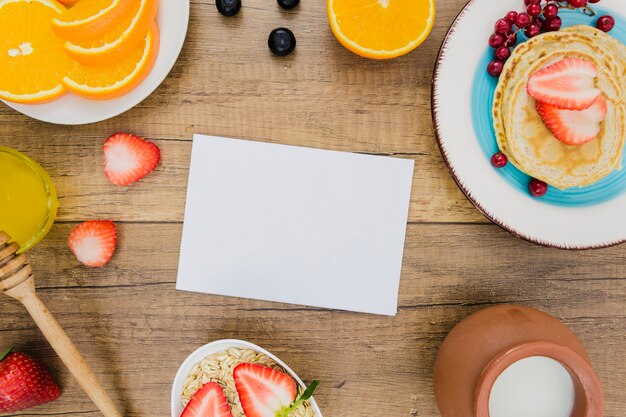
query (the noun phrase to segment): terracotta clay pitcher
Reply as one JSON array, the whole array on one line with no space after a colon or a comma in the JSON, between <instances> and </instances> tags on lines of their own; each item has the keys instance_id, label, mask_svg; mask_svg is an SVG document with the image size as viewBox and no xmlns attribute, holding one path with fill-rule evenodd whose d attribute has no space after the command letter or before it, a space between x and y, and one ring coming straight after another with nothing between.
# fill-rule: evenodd
<instances>
[{"instance_id":1,"label":"terracotta clay pitcher","mask_svg":"<svg viewBox=\"0 0 626 417\"><path fill-rule=\"evenodd\" d=\"M559 320L546 313L527 307L511 305L500 305L476 312L462 321L452 330L443 343L436 358L434 372L434 383L436 400L442 417L489 417L489 403L491 391L497 378L511 365L525 358L546 357L558 362L566 369L572 380L574 388L574 403L570 417L603 417L604 398L600 383L592 368L588 354L574 333Z\"/></svg>"}]
</instances>

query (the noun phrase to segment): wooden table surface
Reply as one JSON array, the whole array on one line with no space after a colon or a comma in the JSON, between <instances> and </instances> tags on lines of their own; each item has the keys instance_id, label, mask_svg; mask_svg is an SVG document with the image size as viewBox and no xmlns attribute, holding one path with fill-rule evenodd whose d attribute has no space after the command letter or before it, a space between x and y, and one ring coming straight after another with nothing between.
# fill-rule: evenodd
<instances>
[{"instance_id":1,"label":"wooden table surface","mask_svg":"<svg viewBox=\"0 0 626 417\"><path fill-rule=\"evenodd\" d=\"M432 367L437 350L449 330L468 314L495 303L518 303L546 310L570 325L586 346L605 389L607 417L626 416L626 251L624 246L578 253L542 248L513 237L482 217L458 190L443 164L433 133L430 109L430 89L434 62L444 34L467 0L438 1L438 13L432 34L418 50L394 61L378 62L357 57L340 46L329 29L324 1L304 0L297 11L282 12L273 0L244 0L243 12L234 19L222 19L211 0L192 0L189 35L177 65L157 91L135 109L109 121L82 127L55 126L31 120L4 106L0 106L0 144L27 152L47 169L57 186L61 206L57 222L46 239L30 252L40 295L84 354L126 416L169 416L170 388L178 366L189 353L201 345L219 338L241 338L257 343L278 355L306 380L321 379L322 384L316 396L325 417L438 416L432 385ZM191 145L193 132L345 151L413 158L416 162L397 317L392 318L175 291L175 282ZM17 414L23 416L100 415L64 368L22 307L6 296L0 307L0 347L13 344L47 363L65 390L57 402ZM116 131L128 131L153 139L163 152L162 164L154 173L131 187L117 187L107 182L101 167L103 140ZM66 246L67 235L77 222L92 219L111 219L118 223L120 240L113 260L103 269L88 269L80 265ZM298 38L297 52L286 58L272 58L266 46L267 34L278 25L292 28Z\"/></svg>"}]
</instances>

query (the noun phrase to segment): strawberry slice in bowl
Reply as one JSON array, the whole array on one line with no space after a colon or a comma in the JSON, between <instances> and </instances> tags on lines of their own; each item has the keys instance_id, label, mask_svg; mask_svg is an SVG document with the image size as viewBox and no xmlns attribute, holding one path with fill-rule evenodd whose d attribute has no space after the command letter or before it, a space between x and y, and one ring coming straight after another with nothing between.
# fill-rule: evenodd
<instances>
[{"instance_id":1,"label":"strawberry slice in bowl","mask_svg":"<svg viewBox=\"0 0 626 417\"><path fill-rule=\"evenodd\" d=\"M252 363L242 363L235 368L233 372L236 387L243 410L247 417L286 417L304 402L310 398L320 381L313 381L298 400L296 400L297 390L296 383L288 374L272 368Z\"/></svg>"},{"instance_id":2,"label":"strawberry slice in bowl","mask_svg":"<svg viewBox=\"0 0 626 417\"><path fill-rule=\"evenodd\" d=\"M596 99L590 107L586 109L577 111L562 109L540 102L536 102L536 108L544 123L556 138L565 144L572 146L579 146L592 141L597 137L600 131L607 112L607 105L605 97L601 94Z\"/></svg>"},{"instance_id":3,"label":"strawberry slice in bowl","mask_svg":"<svg viewBox=\"0 0 626 417\"><path fill-rule=\"evenodd\" d=\"M183 411L181 417L232 417L231 409L222 389L216 382L208 382L202 386L187 405Z\"/></svg>"},{"instance_id":4,"label":"strawberry slice in bowl","mask_svg":"<svg viewBox=\"0 0 626 417\"><path fill-rule=\"evenodd\" d=\"M589 108L601 94L601 90L595 87L595 80L598 74L598 70L594 64L581 58L566 58L535 72L529 79L527 85L527 93L537 101L558 108L572 110L583 110Z\"/></svg>"}]
</instances>

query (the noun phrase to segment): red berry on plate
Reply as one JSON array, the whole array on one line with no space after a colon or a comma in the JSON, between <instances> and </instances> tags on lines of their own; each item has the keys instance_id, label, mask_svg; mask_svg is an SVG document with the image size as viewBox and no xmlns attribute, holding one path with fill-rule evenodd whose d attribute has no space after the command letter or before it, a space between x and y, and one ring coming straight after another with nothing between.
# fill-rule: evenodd
<instances>
[{"instance_id":1,"label":"red berry on plate","mask_svg":"<svg viewBox=\"0 0 626 417\"><path fill-rule=\"evenodd\" d=\"M118 133L108 138L103 145L105 164L104 168L107 178L113 183L117 185L128 185L135 182L149 174L160 162L160 149L153 143L137 136L126 133Z\"/></svg>"},{"instance_id":2,"label":"red berry on plate","mask_svg":"<svg viewBox=\"0 0 626 417\"><path fill-rule=\"evenodd\" d=\"M110 221L88 221L80 224L73 229L68 238L68 245L79 261L89 267L100 267L105 265L111 258L115 250L117 238L116 225Z\"/></svg>"},{"instance_id":3,"label":"red berry on plate","mask_svg":"<svg viewBox=\"0 0 626 417\"><path fill-rule=\"evenodd\" d=\"M232 417L231 409L222 389L216 382L208 382L201 387L193 396L183 411L180 417Z\"/></svg>"},{"instance_id":4,"label":"red berry on plate","mask_svg":"<svg viewBox=\"0 0 626 417\"><path fill-rule=\"evenodd\" d=\"M490 36L489 41L489 45L493 48L497 48L503 45L505 41L505 37L501 34L497 33L495 33Z\"/></svg>"},{"instance_id":5,"label":"red berry on plate","mask_svg":"<svg viewBox=\"0 0 626 417\"><path fill-rule=\"evenodd\" d=\"M296 398L297 390L296 384L292 378L286 373L267 367L256 364L248 363L242 363L234 368L233 373L236 388L244 414L248 417L274 417L278 415L286 415L286 413L279 414L280 411L289 408Z\"/></svg>"},{"instance_id":6,"label":"red berry on plate","mask_svg":"<svg viewBox=\"0 0 626 417\"><path fill-rule=\"evenodd\" d=\"M502 73L503 67L503 62L497 59L495 59L489 63L487 67L487 72L492 76L497 77Z\"/></svg>"},{"instance_id":7,"label":"red berry on plate","mask_svg":"<svg viewBox=\"0 0 626 417\"><path fill-rule=\"evenodd\" d=\"M525 28L529 25L531 20L529 15L528 14L528 13L523 12L518 15L516 20L515 25L520 28Z\"/></svg>"},{"instance_id":8,"label":"red berry on plate","mask_svg":"<svg viewBox=\"0 0 626 417\"><path fill-rule=\"evenodd\" d=\"M491 158L491 162L494 167L498 168L502 168L507 165L508 161L508 159L505 154L501 152L496 152Z\"/></svg>"},{"instance_id":9,"label":"red berry on plate","mask_svg":"<svg viewBox=\"0 0 626 417\"><path fill-rule=\"evenodd\" d=\"M598 74L596 66L592 63L580 58L566 58L535 72L529 79L526 88L529 95L538 101L556 107L571 110L583 110L589 108L596 100L601 93L599 89L595 87L595 78Z\"/></svg>"},{"instance_id":10,"label":"red berry on plate","mask_svg":"<svg viewBox=\"0 0 626 417\"><path fill-rule=\"evenodd\" d=\"M42 364L27 355L20 353L11 353L10 349L0 360L0 413L14 413L29 408L56 400L61 394L60 388Z\"/></svg>"},{"instance_id":11,"label":"red berry on plate","mask_svg":"<svg viewBox=\"0 0 626 417\"><path fill-rule=\"evenodd\" d=\"M506 14L505 19L511 24L515 24L518 14L516 11L510 11Z\"/></svg>"},{"instance_id":12,"label":"red berry on plate","mask_svg":"<svg viewBox=\"0 0 626 417\"><path fill-rule=\"evenodd\" d=\"M600 30L605 31L603 32L608 32L614 28L615 24L615 20L612 16L606 15L599 18L596 24L596 27Z\"/></svg>"},{"instance_id":13,"label":"red berry on plate","mask_svg":"<svg viewBox=\"0 0 626 417\"><path fill-rule=\"evenodd\" d=\"M562 21L560 17L556 15L556 17L549 19L547 19L542 28L546 31L556 31L560 29L562 25Z\"/></svg>"},{"instance_id":14,"label":"red berry on plate","mask_svg":"<svg viewBox=\"0 0 626 417\"><path fill-rule=\"evenodd\" d=\"M533 4L539 4L541 0L524 0L525 5L527 6Z\"/></svg>"},{"instance_id":15,"label":"red berry on plate","mask_svg":"<svg viewBox=\"0 0 626 417\"><path fill-rule=\"evenodd\" d=\"M536 36L540 34L541 29L540 28L537 24L532 24L525 29L525 33L528 38L531 38Z\"/></svg>"},{"instance_id":16,"label":"red berry on plate","mask_svg":"<svg viewBox=\"0 0 626 417\"><path fill-rule=\"evenodd\" d=\"M548 185L544 182L537 179L533 178L529 183L528 187L531 194L535 197L541 197L545 195L547 193L548 189Z\"/></svg>"},{"instance_id":17,"label":"red berry on plate","mask_svg":"<svg viewBox=\"0 0 626 417\"><path fill-rule=\"evenodd\" d=\"M556 17L558 14L558 6L554 4L550 3L552 4L547 4L543 9L543 15L546 19L550 19Z\"/></svg>"},{"instance_id":18,"label":"red berry on plate","mask_svg":"<svg viewBox=\"0 0 626 417\"><path fill-rule=\"evenodd\" d=\"M542 9L540 5L541 4L535 3L531 4L530 4L527 9L527 12L530 16L535 17L539 15L541 13Z\"/></svg>"},{"instance_id":19,"label":"red berry on plate","mask_svg":"<svg viewBox=\"0 0 626 417\"><path fill-rule=\"evenodd\" d=\"M497 20L494 26L495 32L497 33L504 34L508 33L511 29L511 23L508 22L507 19L500 19L498 20Z\"/></svg>"},{"instance_id":20,"label":"red berry on plate","mask_svg":"<svg viewBox=\"0 0 626 417\"><path fill-rule=\"evenodd\" d=\"M577 8L581 8L587 6L588 1L586 0L569 0L569 2L568 2L571 7Z\"/></svg>"},{"instance_id":21,"label":"red berry on plate","mask_svg":"<svg viewBox=\"0 0 626 417\"><path fill-rule=\"evenodd\" d=\"M589 108L584 110L574 111L559 108L540 102L536 102L536 108L544 123L552 133L556 139L569 146L579 146L594 140L600 132L602 124L605 118L607 111L607 103L602 93Z\"/></svg>"},{"instance_id":22,"label":"red berry on plate","mask_svg":"<svg viewBox=\"0 0 626 417\"><path fill-rule=\"evenodd\" d=\"M496 58L497 58L502 61L506 61L509 57L511 53L509 47L503 46L496 49L495 54Z\"/></svg>"}]
</instances>

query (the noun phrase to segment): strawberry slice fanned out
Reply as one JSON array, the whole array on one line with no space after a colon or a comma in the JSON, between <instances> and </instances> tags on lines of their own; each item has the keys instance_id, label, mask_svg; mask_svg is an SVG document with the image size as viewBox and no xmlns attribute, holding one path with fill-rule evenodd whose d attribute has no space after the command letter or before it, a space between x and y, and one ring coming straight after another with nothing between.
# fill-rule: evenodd
<instances>
[{"instance_id":1,"label":"strawberry slice fanned out","mask_svg":"<svg viewBox=\"0 0 626 417\"><path fill-rule=\"evenodd\" d=\"M232 417L231 409L221 387L216 382L210 382L203 385L200 390L197 391L183 411L180 417Z\"/></svg>"},{"instance_id":2,"label":"strawberry slice fanned out","mask_svg":"<svg viewBox=\"0 0 626 417\"><path fill-rule=\"evenodd\" d=\"M111 258L115 249L117 238L116 225L112 222L99 220L84 222L75 227L68 237L68 245L79 261L85 265L91 267L100 267L106 264Z\"/></svg>"},{"instance_id":3,"label":"strawberry slice fanned out","mask_svg":"<svg viewBox=\"0 0 626 417\"><path fill-rule=\"evenodd\" d=\"M579 111L575 111L562 109L546 104L539 102L536 103L536 108L544 123L558 140L568 145L575 146L581 145L589 142L595 139L601 130L601 125L607 113L607 104L604 95L600 95L589 108Z\"/></svg>"},{"instance_id":4,"label":"strawberry slice fanned out","mask_svg":"<svg viewBox=\"0 0 626 417\"><path fill-rule=\"evenodd\" d=\"M558 108L572 110L584 110L591 106L601 93L599 89L595 87L595 79L598 74L596 66L591 62L578 58L569 58L557 62L534 73L530 78L527 84L527 91L535 100Z\"/></svg>"},{"instance_id":5,"label":"strawberry slice fanned out","mask_svg":"<svg viewBox=\"0 0 626 417\"><path fill-rule=\"evenodd\" d=\"M303 403L311 397L320 382L314 380L298 400L296 400L297 388L295 381L286 373L267 367L250 363L243 363L234 368L233 374L236 387L244 413L248 417L286 417Z\"/></svg>"},{"instance_id":6,"label":"strawberry slice fanned out","mask_svg":"<svg viewBox=\"0 0 626 417\"><path fill-rule=\"evenodd\" d=\"M108 179L113 183L117 185L128 185L133 183L144 177L152 171L160 163L160 149L153 143L137 136L126 133L118 133L108 138L104 143L103 147L105 162L105 173Z\"/></svg>"}]
</instances>

